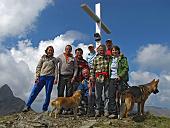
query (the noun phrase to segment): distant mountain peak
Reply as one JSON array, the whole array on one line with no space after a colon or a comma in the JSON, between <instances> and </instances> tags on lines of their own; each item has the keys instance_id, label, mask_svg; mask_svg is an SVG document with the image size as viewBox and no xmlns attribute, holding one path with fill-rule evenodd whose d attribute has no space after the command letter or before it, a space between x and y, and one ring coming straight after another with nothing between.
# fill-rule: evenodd
<instances>
[{"instance_id":1,"label":"distant mountain peak","mask_svg":"<svg viewBox=\"0 0 170 128\"><path fill-rule=\"evenodd\" d=\"M4 85L0 88L0 115L5 115L17 112L21 112L24 106L25 106L25 102L21 99L14 96L12 91L8 85L6 84Z\"/></svg>"},{"instance_id":2,"label":"distant mountain peak","mask_svg":"<svg viewBox=\"0 0 170 128\"><path fill-rule=\"evenodd\" d=\"M2 99L3 97L3 99L11 97L14 97L13 93L9 86L7 84L3 85L0 89L0 99Z\"/></svg>"}]
</instances>

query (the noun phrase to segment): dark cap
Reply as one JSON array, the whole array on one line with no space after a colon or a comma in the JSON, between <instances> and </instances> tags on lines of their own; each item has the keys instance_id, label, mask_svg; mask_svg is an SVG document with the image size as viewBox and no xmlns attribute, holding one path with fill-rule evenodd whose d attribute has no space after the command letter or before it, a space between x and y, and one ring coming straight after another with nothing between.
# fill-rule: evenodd
<instances>
[{"instance_id":1,"label":"dark cap","mask_svg":"<svg viewBox=\"0 0 170 128\"><path fill-rule=\"evenodd\" d=\"M111 42L113 41L111 39L107 39L106 42L106 43Z\"/></svg>"}]
</instances>

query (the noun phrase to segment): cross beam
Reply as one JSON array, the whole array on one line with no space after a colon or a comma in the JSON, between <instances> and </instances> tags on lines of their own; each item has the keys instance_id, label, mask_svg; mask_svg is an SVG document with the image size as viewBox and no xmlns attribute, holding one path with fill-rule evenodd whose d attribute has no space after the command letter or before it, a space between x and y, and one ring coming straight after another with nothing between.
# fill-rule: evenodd
<instances>
[{"instance_id":1,"label":"cross beam","mask_svg":"<svg viewBox=\"0 0 170 128\"><path fill-rule=\"evenodd\" d=\"M109 29L99 17L90 9L88 5L84 4L81 5L81 6L86 13L96 22L98 23L101 22L101 28L108 34L112 33L111 32Z\"/></svg>"}]
</instances>

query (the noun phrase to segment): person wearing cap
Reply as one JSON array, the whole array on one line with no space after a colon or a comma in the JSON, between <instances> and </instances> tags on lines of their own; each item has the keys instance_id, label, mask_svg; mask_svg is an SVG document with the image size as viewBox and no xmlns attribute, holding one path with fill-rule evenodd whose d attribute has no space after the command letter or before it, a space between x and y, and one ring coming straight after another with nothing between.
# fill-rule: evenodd
<instances>
[{"instance_id":1,"label":"person wearing cap","mask_svg":"<svg viewBox=\"0 0 170 128\"><path fill-rule=\"evenodd\" d=\"M106 42L106 55L112 56L111 55L112 52L111 51L112 47L113 43L112 45L112 40L111 39L107 39Z\"/></svg>"},{"instance_id":2,"label":"person wearing cap","mask_svg":"<svg viewBox=\"0 0 170 128\"><path fill-rule=\"evenodd\" d=\"M93 61L96 55L96 50L95 52L94 45L93 44L89 44L88 47L89 52L90 51L87 56L86 58L86 62L87 61L90 68L91 68Z\"/></svg>"}]
</instances>

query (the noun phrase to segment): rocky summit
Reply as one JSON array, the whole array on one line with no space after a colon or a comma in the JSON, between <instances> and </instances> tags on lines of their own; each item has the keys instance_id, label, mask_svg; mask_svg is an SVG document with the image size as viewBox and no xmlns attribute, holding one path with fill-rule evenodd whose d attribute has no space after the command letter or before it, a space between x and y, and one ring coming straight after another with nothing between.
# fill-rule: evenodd
<instances>
[{"instance_id":1,"label":"rocky summit","mask_svg":"<svg viewBox=\"0 0 170 128\"><path fill-rule=\"evenodd\" d=\"M132 115L127 118L123 118L122 120L114 119L109 119L103 116L97 118L84 116L80 116L76 119L74 119L73 115L59 115L55 120L54 115L51 117L48 116L48 113L37 113L33 111L30 111L26 113L20 112L22 113L17 113L10 115L4 116L0 116L0 128L169 128L170 124L170 118L164 117L157 117L147 113L143 116Z\"/></svg>"}]
</instances>

